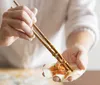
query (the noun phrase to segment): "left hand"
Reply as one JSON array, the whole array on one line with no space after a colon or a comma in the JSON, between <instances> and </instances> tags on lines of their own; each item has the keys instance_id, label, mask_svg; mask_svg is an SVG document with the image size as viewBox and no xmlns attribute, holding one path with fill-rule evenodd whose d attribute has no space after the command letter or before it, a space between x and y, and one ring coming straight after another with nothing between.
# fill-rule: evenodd
<instances>
[{"instance_id":1,"label":"left hand","mask_svg":"<svg viewBox=\"0 0 100 85\"><path fill-rule=\"evenodd\" d=\"M81 76L86 70L88 62L88 59L87 52L83 46L77 45L75 46L73 46L64 51L62 55L63 55L63 56L67 61L69 64L73 66L74 65L75 66L76 64L77 67L77 71L75 68L75 70L72 74L67 77L67 81L71 81L75 80Z\"/></svg>"}]
</instances>

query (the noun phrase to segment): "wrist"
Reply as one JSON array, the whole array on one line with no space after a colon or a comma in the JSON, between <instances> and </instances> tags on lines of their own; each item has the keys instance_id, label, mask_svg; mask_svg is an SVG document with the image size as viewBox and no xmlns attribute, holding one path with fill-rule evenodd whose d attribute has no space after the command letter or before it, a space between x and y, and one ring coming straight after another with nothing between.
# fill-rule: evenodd
<instances>
[{"instance_id":1,"label":"wrist","mask_svg":"<svg viewBox=\"0 0 100 85\"><path fill-rule=\"evenodd\" d=\"M69 36L67 40L67 48L69 48L77 45L82 46L83 46L88 52L93 44L94 40L90 33L87 31L78 31L76 32L72 32Z\"/></svg>"},{"instance_id":2,"label":"wrist","mask_svg":"<svg viewBox=\"0 0 100 85\"><path fill-rule=\"evenodd\" d=\"M75 44L69 45L67 43L67 48L77 47L80 48L84 49L87 53L88 52L90 48L91 47L83 44L77 43L73 43Z\"/></svg>"}]
</instances>

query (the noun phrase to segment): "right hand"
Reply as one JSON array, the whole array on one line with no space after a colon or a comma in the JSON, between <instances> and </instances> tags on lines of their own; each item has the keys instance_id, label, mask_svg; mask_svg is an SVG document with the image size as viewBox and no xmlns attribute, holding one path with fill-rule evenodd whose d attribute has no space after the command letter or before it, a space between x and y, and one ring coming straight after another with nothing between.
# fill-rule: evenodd
<instances>
[{"instance_id":1,"label":"right hand","mask_svg":"<svg viewBox=\"0 0 100 85\"><path fill-rule=\"evenodd\" d=\"M36 21L36 16L37 12L36 8L33 9L33 13L28 7L24 6L17 6L19 7L9 9L8 11L3 14L1 27L0 30L0 46L8 46L12 44L13 42L19 38L25 39L27 40L29 40L33 39L29 37L32 37L34 36L32 29L32 24L35 23L36 23L37 19Z\"/></svg>"}]
</instances>

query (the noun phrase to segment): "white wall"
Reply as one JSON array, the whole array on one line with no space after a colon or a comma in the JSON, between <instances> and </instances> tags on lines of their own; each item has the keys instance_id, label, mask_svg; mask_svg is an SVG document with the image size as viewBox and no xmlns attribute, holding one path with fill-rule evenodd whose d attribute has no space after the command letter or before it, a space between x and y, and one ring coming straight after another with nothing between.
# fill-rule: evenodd
<instances>
[{"instance_id":1,"label":"white wall","mask_svg":"<svg viewBox=\"0 0 100 85\"><path fill-rule=\"evenodd\" d=\"M91 70L100 70L100 40L99 42L95 48L89 53L89 64L88 69ZM96 11L98 17L99 23L99 30L100 28L100 0L96 0L97 2L95 11Z\"/></svg>"}]
</instances>

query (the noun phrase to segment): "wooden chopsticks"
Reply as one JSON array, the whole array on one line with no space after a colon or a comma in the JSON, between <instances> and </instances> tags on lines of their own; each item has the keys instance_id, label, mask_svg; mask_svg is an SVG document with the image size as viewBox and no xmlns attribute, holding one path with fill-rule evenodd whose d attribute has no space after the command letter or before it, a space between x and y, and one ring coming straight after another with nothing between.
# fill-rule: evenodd
<instances>
[{"instance_id":1,"label":"wooden chopsticks","mask_svg":"<svg viewBox=\"0 0 100 85\"><path fill-rule=\"evenodd\" d=\"M68 71L68 70L73 71L73 70L66 60L63 57L55 48L36 25L36 24L33 24L33 26L35 28L36 31L38 31L36 32L33 30L34 34L40 41L51 53L61 63L62 63L62 65L65 67L65 69ZM14 2L16 6L20 6L20 4L16 0L14 0ZM37 33L37 32L39 32ZM40 33L38 34L38 33ZM41 35L41 37L40 36ZM42 38L44 38L42 39Z\"/></svg>"}]
</instances>

